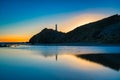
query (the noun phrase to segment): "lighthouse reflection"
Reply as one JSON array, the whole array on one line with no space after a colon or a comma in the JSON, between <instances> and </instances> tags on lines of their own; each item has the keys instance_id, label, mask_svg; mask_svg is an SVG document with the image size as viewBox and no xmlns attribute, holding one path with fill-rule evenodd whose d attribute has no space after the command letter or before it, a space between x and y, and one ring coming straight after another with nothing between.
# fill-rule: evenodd
<instances>
[{"instance_id":1,"label":"lighthouse reflection","mask_svg":"<svg viewBox=\"0 0 120 80\"><path fill-rule=\"evenodd\" d=\"M55 56L56 62L58 59L58 54L56 54Z\"/></svg>"}]
</instances>

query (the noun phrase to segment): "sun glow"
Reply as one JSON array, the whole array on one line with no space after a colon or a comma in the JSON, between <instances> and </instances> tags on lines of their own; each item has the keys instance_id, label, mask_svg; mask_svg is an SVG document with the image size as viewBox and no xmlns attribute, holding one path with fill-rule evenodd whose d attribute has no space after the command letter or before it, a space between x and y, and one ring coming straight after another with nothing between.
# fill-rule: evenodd
<instances>
[{"instance_id":1,"label":"sun glow","mask_svg":"<svg viewBox=\"0 0 120 80\"><path fill-rule=\"evenodd\" d=\"M0 38L0 42L26 42L30 39L29 38L28 36L24 36L14 35L9 35L5 36L1 36Z\"/></svg>"},{"instance_id":2,"label":"sun glow","mask_svg":"<svg viewBox=\"0 0 120 80\"><path fill-rule=\"evenodd\" d=\"M61 31L66 32L70 31L79 26L81 26L88 23L94 22L101 19L105 17L107 15L99 14L95 14L89 13L87 14L77 14L74 16L69 20L64 23L66 27L64 28L65 27L61 27Z\"/></svg>"},{"instance_id":3,"label":"sun glow","mask_svg":"<svg viewBox=\"0 0 120 80\"><path fill-rule=\"evenodd\" d=\"M54 24L56 24L57 22L58 26L58 31L64 32L68 32L79 26L83 25L87 23L93 22L101 19L105 17L106 15L96 13L96 14L89 13L85 14L87 13L81 13L81 14L78 12L73 13L61 14L51 16L47 16L42 18L38 18L31 20L23 22L22 22L15 24L9 25L6 27L13 27L11 28L6 30L5 28L0 34L0 41L3 42L24 42L29 41L30 38L37 33L39 33L42 29L46 28L50 28L54 29Z\"/></svg>"}]
</instances>

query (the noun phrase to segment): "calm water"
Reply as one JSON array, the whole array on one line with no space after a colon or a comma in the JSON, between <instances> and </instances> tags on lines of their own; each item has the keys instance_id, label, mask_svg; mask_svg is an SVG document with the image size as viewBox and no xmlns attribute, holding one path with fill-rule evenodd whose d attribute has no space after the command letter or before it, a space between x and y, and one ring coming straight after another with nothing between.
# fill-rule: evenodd
<instances>
[{"instance_id":1,"label":"calm water","mask_svg":"<svg viewBox=\"0 0 120 80\"><path fill-rule=\"evenodd\" d=\"M0 48L0 80L120 80L120 46L98 46L100 47L92 46L27 46L21 45L21 46L6 48ZM106 56L102 55L102 57L99 55L97 54L106 54ZM108 55L113 54L115 55L110 56ZM92 56L87 54L93 54Z\"/></svg>"}]
</instances>

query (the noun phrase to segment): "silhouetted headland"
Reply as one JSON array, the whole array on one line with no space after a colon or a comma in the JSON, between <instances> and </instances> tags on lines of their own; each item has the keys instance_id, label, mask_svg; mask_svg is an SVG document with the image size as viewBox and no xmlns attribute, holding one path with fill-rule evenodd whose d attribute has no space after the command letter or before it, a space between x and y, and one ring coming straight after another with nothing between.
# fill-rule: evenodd
<instances>
[{"instance_id":1,"label":"silhouetted headland","mask_svg":"<svg viewBox=\"0 0 120 80\"><path fill-rule=\"evenodd\" d=\"M90 61L95 62L97 63L105 66L113 69L119 71L120 69L120 54L82 54L80 55L76 55L76 56Z\"/></svg>"},{"instance_id":2,"label":"silhouetted headland","mask_svg":"<svg viewBox=\"0 0 120 80\"><path fill-rule=\"evenodd\" d=\"M116 14L116 15L111 16L98 21L83 25L78 27L71 31L67 33L63 33L56 30L50 29L44 28L46 29L44 29L39 33L33 36L29 41L29 42L33 44L38 43L43 44L58 43L94 43L99 44L97 43L104 44L120 44L120 15ZM57 28L57 25L56 26Z\"/></svg>"},{"instance_id":3,"label":"silhouetted headland","mask_svg":"<svg viewBox=\"0 0 120 80\"><path fill-rule=\"evenodd\" d=\"M56 31L57 30L49 29L46 28L44 29L39 33L35 35L30 39L30 43L52 43L56 42L57 39L65 35L64 34L64 33Z\"/></svg>"}]
</instances>

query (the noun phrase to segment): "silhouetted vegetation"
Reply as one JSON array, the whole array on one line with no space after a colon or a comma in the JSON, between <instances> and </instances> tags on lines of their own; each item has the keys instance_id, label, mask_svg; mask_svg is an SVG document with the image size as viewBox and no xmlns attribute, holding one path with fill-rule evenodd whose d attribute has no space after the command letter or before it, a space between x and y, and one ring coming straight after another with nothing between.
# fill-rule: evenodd
<instances>
[{"instance_id":1,"label":"silhouetted vegetation","mask_svg":"<svg viewBox=\"0 0 120 80\"><path fill-rule=\"evenodd\" d=\"M116 15L111 16L107 18L105 18L101 20L91 23L81 26L80 26L69 32L65 34L66 33L59 32L55 30L50 29L46 29L46 28L36 35L35 35L30 39L30 43L68 43L83 42L89 42L104 43L120 43L120 15L116 14Z\"/></svg>"}]
</instances>

